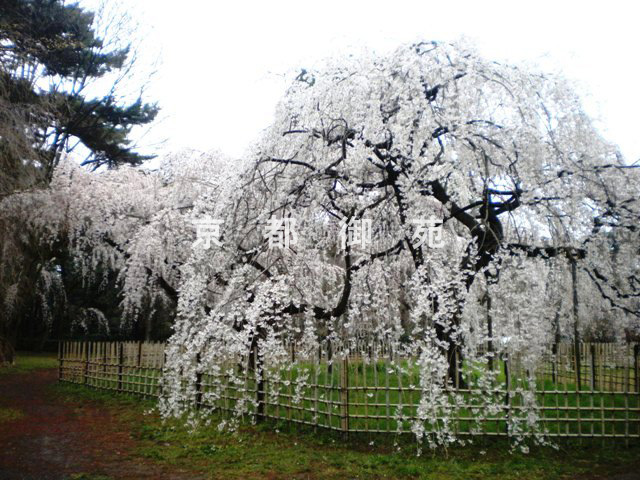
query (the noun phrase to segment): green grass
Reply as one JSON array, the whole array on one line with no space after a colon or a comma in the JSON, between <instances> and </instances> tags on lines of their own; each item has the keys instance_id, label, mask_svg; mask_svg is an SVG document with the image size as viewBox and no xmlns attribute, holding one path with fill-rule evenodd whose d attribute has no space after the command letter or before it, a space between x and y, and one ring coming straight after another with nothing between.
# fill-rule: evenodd
<instances>
[{"instance_id":1,"label":"green grass","mask_svg":"<svg viewBox=\"0 0 640 480\"><path fill-rule=\"evenodd\" d=\"M23 417L24 413L21 411L16 409L5 407L0 407L0 424L17 420Z\"/></svg>"},{"instance_id":2,"label":"green grass","mask_svg":"<svg viewBox=\"0 0 640 480\"><path fill-rule=\"evenodd\" d=\"M399 368L384 362L366 364L350 362L348 372L349 431L409 431L421 396L418 368L403 361ZM547 382L539 387L548 391L537 394L537 404L542 407L540 414L544 420L544 426L551 435L584 434L626 435L625 433L637 434L640 428L640 396L633 393L612 392L608 393L590 392L586 390L576 393L575 385L565 382L561 386ZM309 424L316 423L338 429L341 427L341 392L334 388L341 385L340 368L335 366L332 371L312 365L301 365L280 373L280 383L267 381L267 411L269 417L286 418ZM490 434L506 432L505 411L492 415L479 423L477 413L489 396L493 396L493 403L504 404L506 395L503 391L489 394L484 392L460 393L465 405L457 410L455 428L458 433L469 433L474 428ZM306 369L309 381L320 385L317 394L313 387L305 388L300 403L289 408L288 403L295 390L294 384L298 376ZM510 399L510 416L517 416L522 403L522 395L516 394ZM511 390L528 387L514 376L511 381ZM497 380L497 386L504 391L504 370ZM218 406L234 408L232 399ZM255 389L255 382L249 379L247 383L249 389ZM403 421L395 419L398 413L405 417ZM208 378L204 375L205 392Z\"/></svg>"},{"instance_id":3,"label":"green grass","mask_svg":"<svg viewBox=\"0 0 640 480\"><path fill-rule=\"evenodd\" d=\"M417 457L415 443L410 437L364 434L352 435L347 439L327 431L291 426L285 422L242 427L235 433L220 432L217 428L218 418L213 418L210 426L201 425L193 432L180 420L163 420L154 414L145 414L153 405L153 400L127 395L121 395L70 384L56 384L54 393L64 400L96 405L110 410L137 439L137 455L158 462L205 473L210 478L238 479L265 478L305 478L320 479L365 478L480 479L518 479L522 480L588 477L634 471L640 466L640 447L601 446L599 442L559 442L559 451L546 447L532 448L529 454L509 453L509 445L503 439L478 439L474 444L433 453L428 451Z\"/></svg>"},{"instance_id":4,"label":"green grass","mask_svg":"<svg viewBox=\"0 0 640 480\"><path fill-rule=\"evenodd\" d=\"M348 370L350 431L409 431L420 399L418 368L403 361L399 367L385 362L366 363L351 361ZM539 383L546 392L538 394L537 403L543 408L540 412L546 430L552 435L582 434L593 435L614 435L638 434L640 427L640 396L633 393L612 392L603 393L584 390L577 394L573 383L552 384L548 379ZM289 420L340 429L342 418L341 394L336 387L341 385L340 364L335 364L333 370L309 364L300 364L279 373L279 382L268 380L266 395L268 417ZM505 403L505 393L462 393L464 407L457 409L455 431L464 434L476 429L489 434L507 432L506 409L478 422L478 413L490 394L494 397L493 403ZM160 371L151 369L126 366L122 368L121 387L126 391L150 394L156 394ZM104 389L116 389L118 385L118 367L112 366L89 365L87 384ZM319 388L304 387L301 402L288 406L289 400L295 391L294 382L305 371L308 375L308 383L317 384ZM76 382L84 383L85 365L81 362L66 362L65 377ZM219 402L216 407L233 410L238 393L233 387L226 390L229 397ZM518 393L510 401L510 416L517 416L523 399ZM209 391L214 379L208 375L203 375L203 392ZM511 390L527 386L514 376L511 381ZM255 390L255 379L248 378L245 386L250 390ZM504 390L504 370L496 383ZM396 420L399 413L404 416L404 420ZM268 379L278 378L275 374L269 374Z\"/></svg>"},{"instance_id":5,"label":"green grass","mask_svg":"<svg viewBox=\"0 0 640 480\"><path fill-rule=\"evenodd\" d=\"M54 368L58 367L58 361L55 353L47 353L18 352L16 356L14 364L6 366L0 367L0 375L4 374L27 373L36 370Z\"/></svg>"}]
</instances>

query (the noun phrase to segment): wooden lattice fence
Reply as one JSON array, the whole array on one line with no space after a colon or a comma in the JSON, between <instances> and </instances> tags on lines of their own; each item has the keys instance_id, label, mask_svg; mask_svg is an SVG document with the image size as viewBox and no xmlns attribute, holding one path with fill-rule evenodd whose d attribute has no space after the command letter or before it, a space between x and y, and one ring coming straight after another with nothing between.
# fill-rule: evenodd
<instances>
[{"instance_id":1,"label":"wooden lattice fence","mask_svg":"<svg viewBox=\"0 0 640 480\"><path fill-rule=\"evenodd\" d=\"M362 342L346 352L337 350L326 344L311 357L300 358L295 345L287 346L291 356L288 368L272 372L259 382L251 369L237 358L231 358L223 370L234 369L235 377L243 376L244 382L229 382L229 377L200 370L197 376L194 404L210 407L225 415L232 415L239 400L247 393L256 400L249 408L249 416L303 424L345 432L409 432L416 417L422 394L418 369L414 358L398 355L385 345ZM573 344L559 344L551 348L537 371L535 413L547 435L552 437L607 438L619 439L627 443L640 437L640 399L639 346L635 344L582 343L577 356ZM78 383L97 388L153 396L161 395L160 379L164 368L164 344L145 342L60 342L59 377L61 381ZM526 428L525 387L522 379L527 377L518 355L499 359L502 373L496 387L482 391L451 387L453 428L458 435L507 436L514 434L513 428ZM482 404L488 400L503 406L487 415ZM267 361L265 370L275 369ZM430 427L436 429L443 418ZM454 392L458 402L453 409Z\"/></svg>"}]
</instances>

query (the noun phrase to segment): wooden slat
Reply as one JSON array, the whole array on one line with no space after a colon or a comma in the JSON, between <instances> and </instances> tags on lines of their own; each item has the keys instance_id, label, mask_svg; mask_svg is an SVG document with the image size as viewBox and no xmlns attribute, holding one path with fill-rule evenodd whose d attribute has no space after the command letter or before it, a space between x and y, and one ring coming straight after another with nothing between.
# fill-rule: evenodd
<instances>
[{"instance_id":1,"label":"wooden slat","mask_svg":"<svg viewBox=\"0 0 640 480\"><path fill-rule=\"evenodd\" d=\"M284 370L282 380L268 379L263 400L265 417L347 432L386 432L407 431L403 421L415 421L421 388L418 373L412 364L417 360L393 351L385 342L374 342L357 339L348 345L336 346L326 342L311 356L304 350L297 352L295 342L288 343L289 367ZM637 373L638 349L635 344L580 344L577 350L572 344L559 344L538 369L537 393L542 424L556 437L618 439L626 444L640 437L640 398ZM58 348L58 374L60 381L78 383L94 388L155 396L159 395L158 381L164 368L164 344L155 342L96 342L60 341ZM476 406L465 397L489 393L461 390L456 380L451 391L464 396L458 412L449 420L457 435L469 435L471 426L480 428L472 434L489 435L511 435L502 425L525 413L519 399L526 380L522 375L527 373L519 355L503 359L507 381L504 386L496 385L495 394L504 397L504 412L479 421L465 413ZM203 369L198 376L200 405L207 404L207 393L220 388L218 399L207 406L224 414L231 412L239 395L257 395L257 383L246 356L242 359L245 393L229 382L228 367L240 364L238 359L230 359L217 377ZM582 361L582 390L578 390L578 373L574 356L580 354ZM304 389L297 383L303 369L310 372ZM493 429L490 422L497 422L500 428ZM264 368L273 369L275 365L265 363Z\"/></svg>"}]
</instances>

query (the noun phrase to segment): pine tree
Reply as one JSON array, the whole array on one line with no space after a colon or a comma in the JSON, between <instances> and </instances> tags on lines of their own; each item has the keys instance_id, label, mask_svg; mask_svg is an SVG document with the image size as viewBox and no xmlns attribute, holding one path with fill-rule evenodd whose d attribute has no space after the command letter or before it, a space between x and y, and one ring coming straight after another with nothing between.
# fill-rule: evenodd
<instances>
[{"instance_id":1,"label":"pine tree","mask_svg":"<svg viewBox=\"0 0 640 480\"><path fill-rule=\"evenodd\" d=\"M103 81L111 74L127 74L131 64L131 45L120 46L110 38L100 38L95 27L96 15L79 7L77 3L67 4L62 0L4 0L0 6L0 195L5 195L17 189L48 181L63 152L83 145L88 153L84 164L97 168L103 165L111 167L121 164L138 164L151 157L137 152L130 142L131 127L147 124L154 119L158 111L157 105L145 103L140 99L127 103L117 96L118 79L111 84ZM107 84L107 92L102 96L90 96L87 87L98 80Z\"/></svg>"}]
</instances>

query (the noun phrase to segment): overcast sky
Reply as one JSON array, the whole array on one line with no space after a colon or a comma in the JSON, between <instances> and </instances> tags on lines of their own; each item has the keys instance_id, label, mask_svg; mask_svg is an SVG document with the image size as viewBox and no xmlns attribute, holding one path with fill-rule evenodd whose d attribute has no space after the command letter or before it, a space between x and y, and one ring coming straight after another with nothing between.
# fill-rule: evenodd
<instances>
[{"instance_id":1,"label":"overcast sky","mask_svg":"<svg viewBox=\"0 0 640 480\"><path fill-rule=\"evenodd\" d=\"M474 42L485 57L503 61L534 63L546 71L560 72L575 83L589 113L599 119L598 125L605 136L619 145L629 162L640 158L640 82L638 20L640 16L632 1L582 2L561 1L509 2L485 1L481 2L339 1L263 1L259 2L188 0L121 0L144 31L142 49L147 58L158 57L162 60L148 92L149 98L158 101L162 109L161 120L143 140L144 145L166 140L161 152L187 147L203 150L218 149L232 155L240 155L258 133L270 123L274 108L286 85L286 73L311 65L332 54L364 46L384 51L413 40L454 40L463 36Z\"/></svg>"}]
</instances>

